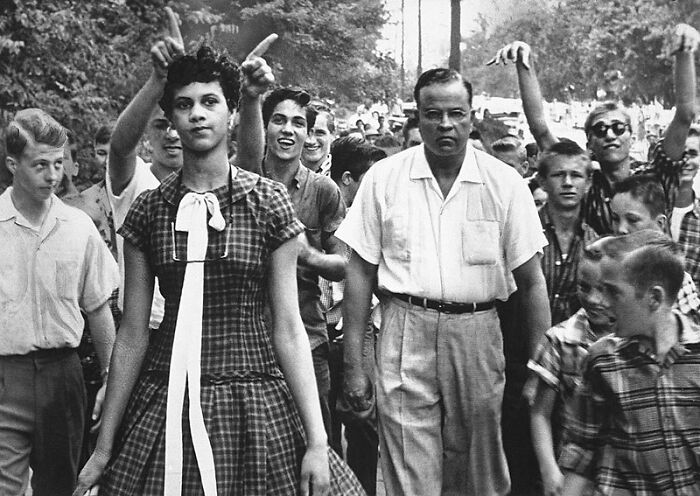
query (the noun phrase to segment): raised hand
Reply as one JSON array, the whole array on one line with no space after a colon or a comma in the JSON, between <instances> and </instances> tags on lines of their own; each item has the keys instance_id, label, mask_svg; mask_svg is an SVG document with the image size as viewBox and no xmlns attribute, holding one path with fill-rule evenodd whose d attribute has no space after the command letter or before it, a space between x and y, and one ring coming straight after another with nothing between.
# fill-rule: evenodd
<instances>
[{"instance_id":1,"label":"raised hand","mask_svg":"<svg viewBox=\"0 0 700 496\"><path fill-rule=\"evenodd\" d=\"M168 18L168 36L154 44L150 51L154 74L160 79L166 79L168 66L177 58L184 55L184 44L179 27L179 23L176 15L170 7L165 7L165 11Z\"/></svg>"},{"instance_id":2,"label":"raised hand","mask_svg":"<svg viewBox=\"0 0 700 496\"><path fill-rule=\"evenodd\" d=\"M262 56L265 54L270 47L278 38L278 34L271 34L258 44L248 55L245 60L241 65L241 92L252 97L263 95L274 82L274 76L270 67Z\"/></svg>"},{"instance_id":3,"label":"raised hand","mask_svg":"<svg viewBox=\"0 0 700 496\"><path fill-rule=\"evenodd\" d=\"M673 54L680 52L695 52L700 41L700 35L696 29L687 24L679 24L675 27L670 46L670 53Z\"/></svg>"},{"instance_id":4,"label":"raised hand","mask_svg":"<svg viewBox=\"0 0 700 496\"><path fill-rule=\"evenodd\" d=\"M527 43L520 41L515 41L498 50L495 56L486 63L486 65L497 65L500 63L506 65L508 61L516 62L520 61L526 69L530 69L530 62L531 48Z\"/></svg>"}]
</instances>

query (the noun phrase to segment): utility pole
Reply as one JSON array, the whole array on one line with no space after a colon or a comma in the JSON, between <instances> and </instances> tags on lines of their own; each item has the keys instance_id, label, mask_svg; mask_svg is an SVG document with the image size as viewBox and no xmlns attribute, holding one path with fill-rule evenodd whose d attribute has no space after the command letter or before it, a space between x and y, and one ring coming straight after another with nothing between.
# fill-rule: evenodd
<instances>
[{"instance_id":1,"label":"utility pole","mask_svg":"<svg viewBox=\"0 0 700 496\"><path fill-rule=\"evenodd\" d=\"M423 71L422 66L422 0L418 0L418 57L417 76L421 75Z\"/></svg>"},{"instance_id":2,"label":"utility pole","mask_svg":"<svg viewBox=\"0 0 700 496\"><path fill-rule=\"evenodd\" d=\"M461 4L460 0L451 0L451 28L450 45L449 68L459 72L461 71L461 55L460 51L461 35Z\"/></svg>"},{"instance_id":3,"label":"utility pole","mask_svg":"<svg viewBox=\"0 0 700 496\"><path fill-rule=\"evenodd\" d=\"M405 89L405 0L402 0L401 3L401 77L400 96L403 100Z\"/></svg>"}]
</instances>

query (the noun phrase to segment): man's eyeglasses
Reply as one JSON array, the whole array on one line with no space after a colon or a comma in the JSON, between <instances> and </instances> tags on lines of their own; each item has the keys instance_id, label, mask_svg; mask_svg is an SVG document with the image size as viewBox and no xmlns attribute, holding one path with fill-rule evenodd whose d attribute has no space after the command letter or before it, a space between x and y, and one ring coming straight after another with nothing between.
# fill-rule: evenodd
<instances>
[{"instance_id":1,"label":"man's eyeglasses","mask_svg":"<svg viewBox=\"0 0 700 496\"><path fill-rule=\"evenodd\" d=\"M608 134L608 130L612 129L615 136L619 136L623 135L626 131L630 129L629 124L617 121L610 124L606 124L602 122L597 123L591 127L591 133L598 138L604 138Z\"/></svg>"}]
</instances>

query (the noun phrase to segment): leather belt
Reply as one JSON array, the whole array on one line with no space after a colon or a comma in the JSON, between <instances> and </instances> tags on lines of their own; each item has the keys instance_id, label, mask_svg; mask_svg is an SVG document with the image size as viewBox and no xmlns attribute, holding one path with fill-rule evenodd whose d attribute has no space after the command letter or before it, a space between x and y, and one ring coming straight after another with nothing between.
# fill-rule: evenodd
<instances>
[{"instance_id":1,"label":"leather belt","mask_svg":"<svg viewBox=\"0 0 700 496\"><path fill-rule=\"evenodd\" d=\"M495 306L495 301L484 302L480 303L468 303L448 302L435 300L403 294L391 293L387 293L391 296L398 299L423 308L435 310L442 313L454 314L471 313L479 312L491 309Z\"/></svg>"}]
</instances>

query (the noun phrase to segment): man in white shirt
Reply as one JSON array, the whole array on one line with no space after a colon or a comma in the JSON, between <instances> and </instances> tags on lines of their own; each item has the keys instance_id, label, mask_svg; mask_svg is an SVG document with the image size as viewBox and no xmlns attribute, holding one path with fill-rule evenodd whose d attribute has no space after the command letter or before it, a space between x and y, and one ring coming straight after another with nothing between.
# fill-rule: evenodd
<instances>
[{"instance_id":1,"label":"man in white shirt","mask_svg":"<svg viewBox=\"0 0 700 496\"><path fill-rule=\"evenodd\" d=\"M532 351L551 323L545 282L540 265L541 250L546 243L530 192L518 174L508 166L469 145L472 87L459 73L446 69L431 69L420 76L414 91L423 143L375 164L366 174L351 209L336 235L354 250L347 268L343 316L345 324L345 393L350 405L361 412L372 398L369 380L362 366L362 339L369 316L370 299L375 280L384 295L382 326L377 347L377 402L384 483L389 494L436 494L492 495L508 493L510 484L500 434L500 415L504 381L504 362L501 333L494 300L505 300L517 287L529 303L522 317Z\"/></svg>"}]
</instances>

